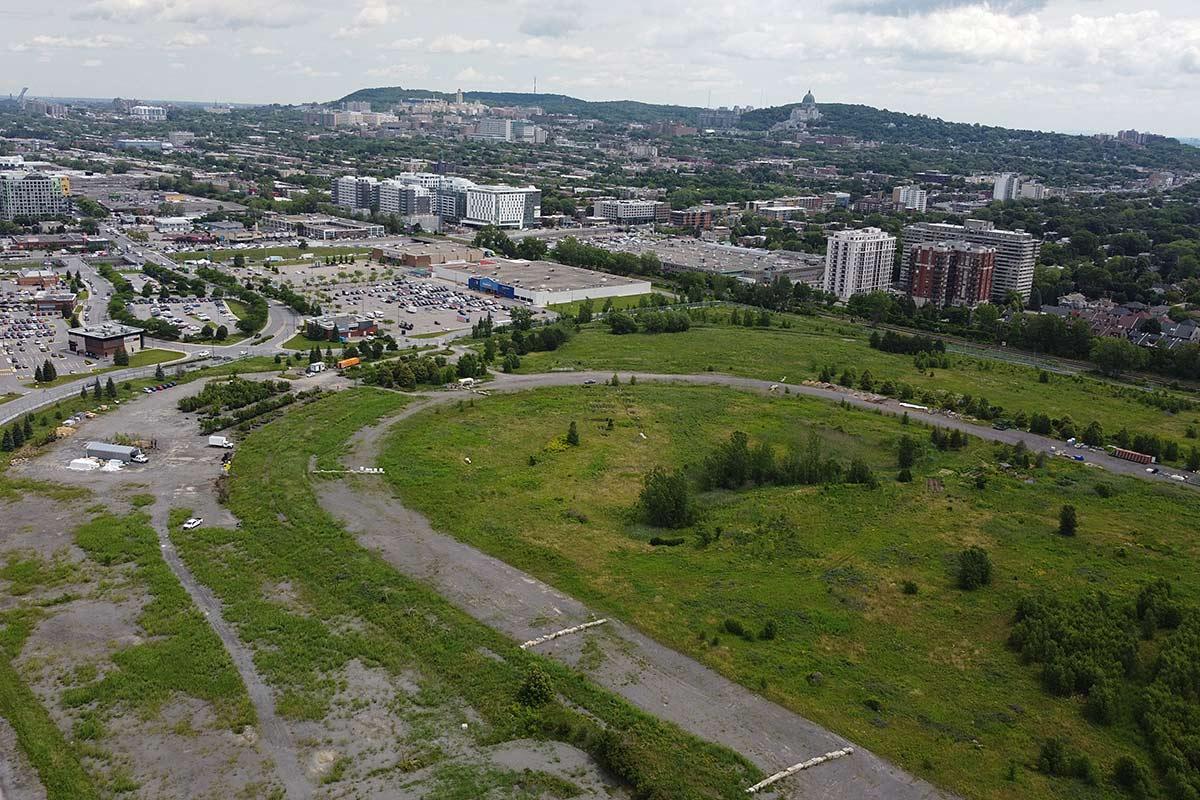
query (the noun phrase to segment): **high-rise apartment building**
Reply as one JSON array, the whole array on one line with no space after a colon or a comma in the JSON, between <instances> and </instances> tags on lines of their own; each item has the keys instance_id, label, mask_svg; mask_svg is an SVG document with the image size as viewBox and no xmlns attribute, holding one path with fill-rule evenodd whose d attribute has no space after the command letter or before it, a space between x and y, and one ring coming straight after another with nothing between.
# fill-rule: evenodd
<instances>
[{"instance_id":1,"label":"high-rise apartment building","mask_svg":"<svg viewBox=\"0 0 1200 800\"><path fill-rule=\"evenodd\" d=\"M1021 183L1020 178L1016 173L1006 172L995 175L993 191L993 200L998 201L1004 201L1016 199L1019 195Z\"/></svg>"},{"instance_id":2,"label":"high-rise apartment building","mask_svg":"<svg viewBox=\"0 0 1200 800\"><path fill-rule=\"evenodd\" d=\"M379 192L379 181L372 177L355 176L347 175L334 180L332 188L332 199L334 204L353 211L368 211L379 206L380 201Z\"/></svg>"},{"instance_id":3,"label":"high-rise apartment building","mask_svg":"<svg viewBox=\"0 0 1200 800\"><path fill-rule=\"evenodd\" d=\"M163 107L146 105L134 105L129 110L130 116L139 121L154 122L161 122L166 120L166 112Z\"/></svg>"},{"instance_id":4,"label":"high-rise apartment building","mask_svg":"<svg viewBox=\"0 0 1200 800\"><path fill-rule=\"evenodd\" d=\"M393 214L405 216L430 215L434 213L434 192L427 188L393 179L379 182L379 210L381 214Z\"/></svg>"},{"instance_id":5,"label":"high-rise apartment building","mask_svg":"<svg viewBox=\"0 0 1200 800\"><path fill-rule=\"evenodd\" d=\"M907 271L910 278L908 293L918 305L932 304L937 306L954 305L974 306L989 299L992 287L996 254L995 248L958 241L916 245L906 252Z\"/></svg>"},{"instance_id":6,"label":"high-rise apartment building","mask_svg":"<svg viewBox=\"0 0 1200 800\"><path fill-rule=\"evenodd\" d=\"M927 208L927 192L915 185L894 187L892 195L893 203L897 209L925 212Z\"/></svg>"},{"instance_id":7,"label":"high-rise apartment building","mask_svg":"<svg viewBox=\"0 0 1200 800\"><path fill-rule=\"evenodd\" d=\"M1024 300L1028 300L1032 288L1034 269L1039 255L1041 242L1024 230L1007 231L995 229L993 223L987 220L969 219L962 225L939 223L918 223L906 226L903 231L903 247L907 254L915 245L954 241L961 241L996 249L991 297L994 302L1003 303L1009 292L1014 292ZM902 261L900 287L907 290L910 285L907 263Z\"/></svg>"},{"instance_id":8,"label":"high-rise apartment building","mask_svg":"<svg viewBox=\"0 0 1200 800\"><path fill-rule=\"evenodd\" d=\"M822 287L825 292L832 293L843 302L858 294L889 290L892 284L892 276L896 247L896 238L877 228L867 228L838 231L828 238L826 264Z\"/></svg>"},{"instance_id":9,"label":"high-rise apartment building","mask_svg":"<svg viewBox=\"0 0 1200 800\"><path fill-rule=\"evenodd\" d=\"M70 183L68 177L37 172L10 171L0 173L0 219L11 220L19 218L46 219L70 213Z\"/></svg>"}]
</instances>

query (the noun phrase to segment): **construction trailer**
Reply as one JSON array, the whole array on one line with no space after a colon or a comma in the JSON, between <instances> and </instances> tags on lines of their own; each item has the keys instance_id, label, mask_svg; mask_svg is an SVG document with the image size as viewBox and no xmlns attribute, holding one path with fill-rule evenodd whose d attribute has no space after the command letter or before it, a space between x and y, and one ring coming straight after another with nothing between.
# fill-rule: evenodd
<instances>
[{"instance_id":1,"label":"construction trailer","mask_svg":"<svg viewBox=\"0 0 1200 800\"><path fill-rule=\"evenodd\" d=\"M88 442L85 449L86 457L104 460L115 460L127 463L132 462L143 463L148 459L139 447L100 442Z\"/></svg>"}]
</instances>

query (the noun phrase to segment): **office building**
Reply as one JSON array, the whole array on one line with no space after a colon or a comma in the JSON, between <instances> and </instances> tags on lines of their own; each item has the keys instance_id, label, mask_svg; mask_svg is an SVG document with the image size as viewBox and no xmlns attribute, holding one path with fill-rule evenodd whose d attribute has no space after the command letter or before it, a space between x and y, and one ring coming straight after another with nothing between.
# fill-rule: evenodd
<instances>
[{"instance_id":1,"label":"office building","mask_svg":"<svg viewBox=\"0 0 1200 800\"><path fill-rule=\"evenodd\" d=\"M958 241L931 244L918 244L906 253L908 273L911 277L908 293L917 305L963 305L971 307L988 300L991 295L996 253L995 248Z\"/></svg>"},{"instance_id":2,"label":"office building","mask_svg":"<svg viewBox=\"0 0 1200 800\"><path fill-rule=\"evenodd\" d=\"M70 182L66 176L29 171L0 172L0 219L11 220L19 218L36 219L53 218L70 212Z\"/></svg>"},{"instance_id":3,"label":"office building","mask_svg":"<svg viewBox=\"0 0 1200 800\"><path fill-rule=\"evenodd\" d=\"M696 206L687 209L679 210L671 210L670 215L670 226L681 228L710 230L714 223L714 208L707 206Z\"/></svg>"},{"instance_id":4,"label":"office building","mask_svg":"<svg viewBox=\"0 0 1200 800\"><path fill-rule=\"evenodd\" d=\"M369 113L372 109L370 101L346 101L342 103L342 110L350 112Z\"/></svg>"},{"instance_id":5,"label":"office building","mask_svg":"<svg viewBox=\"0 0 1200 800\"><path fill-rule=\"evenodd\" d=\"M541 191L533 187L494 186L472 186L466 189L466 213L463 219L465 224L475 226L493 225L504 228L523 228L533 225L541 215Z\"/></svg>"},{"instance_id":6,"label":"office building","mask_svg":"<svg viewBox=\"0 0 1200 800\"><path fill-rule=\"evenodd\" d=\"M892 195L892 200L896 210L911 210L925 212L927 205L927 192L914 185L894 187Z\"/></svg>"},{"instance_id":7,"label":"office building","mask_svg":"<svg viewBox=\"0 0 1200 800\"><path fill-rule=\"evenodd\" d=\"M1020 199L1038 201L1045 199L1047 191L1045 185L1035 181L1026 181L1021 183L1019 193Z\"/></svg>"},{"instance_id":8,"label":"office building","mask_svg":"<svg viewBox=\"0 0 1200 800\"><path fill-rule=\"evenodd\" d=\"M832 234L828 240L825 271L822 287L824 291L833 294L843 303L858 294L890 290L892 283L892 276L896 247L896 238L877 228L869 228L845 230Z\"/></svg>"},{"instance_id":9,"label":"office building","mask_svg":"<svg viewBox=\"0 0 1200 800\"><path fill-rule=\"evenodd\" d=\"M114 146L119 150L149 150L163 152L167 152L173 150L173 145L168 141L163 141L151 139L123 138L119 138L114 141Z\"/></svg>"},{"instance_id":10,"label":"office building","mask_svg":"<svg viewBox=\"0 0 1200 800\"><path fill-rule=\"evenodd\" d=\"M1019 197L1021 184L1020 177L1014 173L1006 172L995 175L993 191L993 200L998 201L1004 201L1013 200Z\"/></svg>"},{"instance_id":11,"label":"office building","mask_svg":"<svg viewBox=\"0 0 1200 800\"><path fill-rule=\"evenodd\" d=\"M500 118L487 118L479 120L476 126L474 138L487 141L508 142L513 140L513 120Z\"/></svg>"},{"instance_id":12,"label":"office building","mask_svg":"<svg viewBox=\"0 0 1200 800\"><path fill-rule=\"evenodd\" d=\"M593 216L618 224L647 224L656 223L667 224L670 220L670 206L667 202L648 200L599 200L594 203Z\"/></svg>"},{"instance_id":13,"label":"office building","mask_svg":"<svg viewBox=\"0 0 1200 800\"><path fill-rule=\"evenodd\" d=\"M141 105L135 105L129 109L129 115L136 120L147 122L162 122L166 120L166 112L164 108L159 106Z\"/></svg>"},{"instance_id":14,"label":"office building","mask_svg":"<svg viewBox=\"0 0 1200 800\"><path fill-rule=\"evenodd\" d=\"M995 229L993 222L968 218L963 225L940 223L918 223L906 226L903 231L903 247L907 254L915 245L954 241L961 241L996 249L991 296L994 303L1003 303L1009 292L1014 292L1023 300L1028 300L1032 287L1034 270L1042 242L1023 230L1008 231ZM906 262L901 263L900 286L906 290L910 284Z\"/></svg>"},{"instance_id":15,"label":"office building","mask_svg":"<svg viewBox=\"0 0 1200 800\"><path fill-rule=\"evenodd\" d=\"M108 322L97 326L75 328L68 330L68 347L70 351L98 358L110 358L123 349L129 355L144 349L144 333L143 329L112 322Z\"/></svg>"},{"instance_id":16,"label":"office building","mask_svg":"<svg viewBox=\"0 0 1200 800\"><path fill-rule=\"evenodd\" d=\"M429 189L418 185L405 183L394 178L378 182L378 206L380 214L393 214L403 216L430 215L434 213L433 192Z\"/></svg>"}]
</instances>

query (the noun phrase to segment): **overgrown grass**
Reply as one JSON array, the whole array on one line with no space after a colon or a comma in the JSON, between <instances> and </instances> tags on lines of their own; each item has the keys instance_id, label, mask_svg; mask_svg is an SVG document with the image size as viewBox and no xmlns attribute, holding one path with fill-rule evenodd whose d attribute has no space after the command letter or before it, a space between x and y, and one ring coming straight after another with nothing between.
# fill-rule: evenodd
<instances>
[{"instance_id":1,"label":"overgrown grass","mask_svg":"<svg viewBox=\"0 0 1200 800\"><path fill-rule=\"evenodd\" d=\"M146 515L134 513L127 516L102 515L76 530L76 542L93 561L105 566L126 565L133 567L132 581L145 587L152 598L137 620L148 640L112 654L115 667L97 681L68 690L62 698L67 706L105 709L120 705L144 713L154 713L177 693L209 702L220 724L235 732L255 722L255 713L241 679L222 644L161 556L157 537Z\"/></svg>"},{"instance_id":2,"label":"overgrown grass","mask_svg":"<svg viewBox=\"0 0 1200 800\"><path fill-rule=\"evenodd\" d=\"M741 683L969 798L1083 797L1065 783L1032 772L1038 744L1049 736L1068 736L1106 771L1120 755L1138 752L1141 733L1128 724L1102 729L1082 720L1076 701L1051 698L1005 644L1018 598L1044 589L1069 598L1099 588L1127 597L1149 578L1166 577L1191 603L1200 599L1199 498L1187 491L1054 460L1045 469L1003 470L993 445L977 442L955 454L932 449L928 429L887 416L796 396L767 397L715 387L646 384L563 388L494 397L405 420L389 437L380 463L405 502L443 529L636 626ZM701 495L702 524L665 535L686 537L683 546L656 548L634 512L642 476L654 466L696 465L735 429L783 450L815 432L840 461L860 456L877 472L881 486L772 487ZM954 564L960 549L978 544L990 552L996 575L992 587L968 594L955 587ZM913 483L897 483L896 443L907 432L924 444ZM1079 509L1079 536L1056 535L1058 509L1066 502ZM564 448L559 442L573 419L579 426L581 446ZM1087 788L1089 797L1117 796L1104 786ZM775 638L759 638L770 621ZM747 630L749 642L729 630Z\"/></svg>"},{"instance_id":3,"label":"overgrown grass","mask_svg":"<svg viewBox=\"0 0 1200 800\"><path fill-rule=\"evenodd\" d=\"M821 318L786 316L791 328L777 327L784 316L775 314L776 328L752 328L700 323L685 333L612 335L600 324L589 325L557 351L524 355L520 372L540 372L566 368L686 374L712 371L775 381L815 380L824 366L833 366L837 374L850 367L860 375L868 369L876 380L904 381L920 389L984 397L1011 416L1022 409L1028 416L1038 411L1056 419L1069 414L1080 430L1094 419L1111 435L1124 426L1132 433L1150 432L1185 443L1188 426L1200 427L1200 410L1170 414L1138 400L1148 392L1142 388L1112 383L1088 376L1048 375L1048 383L1040 383L1038 369L1004 361L950 354L950 369L917 370L912 357L881 352L868 346L869 329L863 326ZM726 310L708 310L713 318L727 315Z\"/></svg>"},{"instance_id":4,"label":"overgrown grass","mask_svg":"<svg viewBox=\"0 0 1200 800\"><path fill-rule=\"evenodd\" d=\"M279 694L279 712L293 718L319 719L328 711L339 669L353 659L395 674L414 669L428 679L447 686L482 717L484 742L497 742L529 736L551 736L587 749L633 784L638 797L708 798L741 796L758 771L731 752L697 740L633 708L564 667L519 650L513 642L462 613L425 586L409 579L363 548L318 505L309 484L308 461L314 455L320 468L332 467L352 432L403 406L408 400L394 393L363 389L333 395L296 410L247 437L234 458L228 504L242 522L241 530L201 529L177 534L181 553L200 581L214 589L242 636L256 648L256 666ZM541 663L571 708L554 702L535 710L519 705L515 695L530 664ZM266 587L289 583L304 610L271 601Z\"/></svg>"}]
</instances>

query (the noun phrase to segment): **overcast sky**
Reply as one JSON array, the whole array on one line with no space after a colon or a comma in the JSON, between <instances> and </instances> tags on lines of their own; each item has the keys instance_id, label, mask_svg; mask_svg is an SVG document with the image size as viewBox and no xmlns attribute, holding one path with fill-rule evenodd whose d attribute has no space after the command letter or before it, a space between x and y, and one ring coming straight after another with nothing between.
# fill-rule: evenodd
<instances>
[{"instance_id":1,"label":"overcast sky","mask_svg":"<svg viewBox=\"0 0 1200 800\"><path fill-rule=\"evenodd\" d=\"M374 0L56 0L39 4L4 0L0 4L0 94L31 86L30 95L155 98L242 102L296 102L334 99L363 86L531 91L536 77L538 89L592 99L632 99L693 105L772 105L798 101L810 87L819 101L853 102L956 120L1066 131L1113 131L1130 127L1181 136L1200 136L1200 4L1195 0L993 0L692 0L688 4L621 0L445 0L437 2Z\"/></svg>"}]
</instances>

